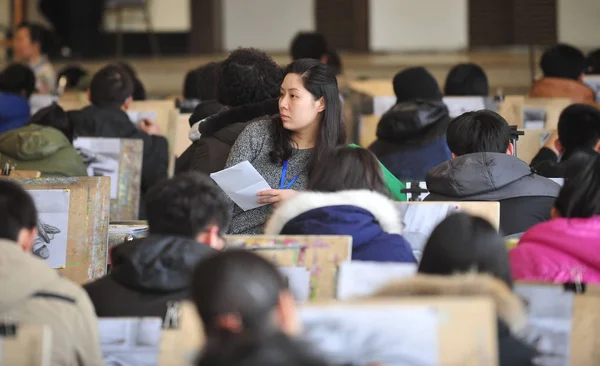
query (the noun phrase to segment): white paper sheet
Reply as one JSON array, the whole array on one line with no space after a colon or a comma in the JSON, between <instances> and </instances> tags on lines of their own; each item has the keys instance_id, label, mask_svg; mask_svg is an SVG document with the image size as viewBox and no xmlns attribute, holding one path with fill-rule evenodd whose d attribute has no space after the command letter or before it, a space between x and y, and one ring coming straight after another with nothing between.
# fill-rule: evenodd
<instances>
[{"instance_id":1,"label":"white paper sheet","mask_svg":"<svg viewBox=\"0 0 600 366\"><path fill-rule=\"evenodd\" d=\"M349 364L357 366L366 366L372 364L382 364L388 366L430 366L439 365L438 346L438 314L433 308L410 306L403 307L369 306L345 306L316 307L312 306L300 310L304 331L302 337L312 344L316 353L325 358L329 363L338 365Z\"/></svg>"},{"instance_id":2,"label":"white paper sheet","mask_svg":"<svg viewBox=\"0 0 600 366\"><path fill-rule=\"evenodd\" d=\"M444 104L448 107L450 117L453 118L457 117L467 112L473 111L477 111L486 109L485 101L485 97L444 97L443 100Z\"/></svg>"},{"instance_id":3,"label":"white paper sheet","mask_svg":"<svg viewBox=\"0 0 600 366\"><path fill-rule=\"evenodd\" d=\"M305 267L279 267L279 270L282 274L288 281L288 287L297 302L303 303L309 300L310 292L310 271Z\"/></svg>"},{"instance_id":4,"label":"white paper sheet","mask_svg":"<svg viewBox=\"0 0 600 366\"><path fill-rule=\"evenodd\" d=\"M40 109L45 108L51 105L55 102L58 102L59 98L58 96L47 94L32 94L29 100L30 107L30 111L32 116L40 110Z\"/></svg>"},{"instance_id":5,"label":"white paper sheet","mask_svg":"<svg viewBox=\"0 0 600 366\"><path fill-rule=\"evenodd\" d=\"M105 365L116 366L154 366L158 365L161 336L161 327L162 323L160 318L100 318L98 322L100 339L100 345L103 356Z\"/></svg>"},{"instance_id":6,"label":"white paper sheet","mask_svg":"<svg viewBox=\"0 0 600 366\"><path fill-rule=\"evenodd\" d=\"M418 201L423 201L429 194L429 192L423 192L425 193L420 193L418 196ZM418 182L419 184L419 188L421 188L427 190L427 185L425 181ZM412 186L412 182L405 182L405 187L409 190ZM413 197L413 194L409 193L407 193L407 197L410 201Z\"/></svg>"},{"instance_id":7,"label":"white paper sheet","mask_svg":"<svg viewBox=\"0 0 600 366\"><path fill-rule=\"evenodd\" d=\"M337 276L337 300L346 300L352 298L370 296L389 283L409 277L415 274L417 270L416 264L406 263L390 263L357 261L347 261L340 264Z\"/></svg>"},{"instance_id":8,"label":"white paper sheet","mask_svg":"<svg viewBox=\"0 0 600 366\"><path fill-rule=\"evenodd\" d=\"M600 103L600 76L590 76L592 75L584 77L584 83L594 90L597 102Z\"/></svg>"},{"instance_id":9,"label":"white paper sheet","mask_svg":"<svg viewBox=\"0 0 600 366\"><path fill-rule=\"evenodd\" d=\"M77 150L87 167L88 176L110 176L110 199L118 199L118 193L119 165L120 157L120 139L114 138L103 138L81 137L74 140L73 145Z\"/></svg>"},{"instance_id":10,"label":"white paper sheet","mask_svg":"<svg viewBox=\"0 0 600 366\"><path fill-rule=\"evenodd\" d=\"M396 104L397 98L394 96L378 96L373 98L373 115L381 116Z\"/></svg>"},{"instance_id":11,"label":"white paper sheet","mask_svg":"<svg viewBox=\"0 0 600 366\"><path fill-rule=\"evenodd\" d=\"M232 200L236 204L245 211L267 205L258 203L258 192L271 189L269 185L256 169L247 160L236 165L221 171L209 175Z\"/></svg>"},{"instance_id":12,"label":"white paper sheet","mask_svg":"<svg viewBox=\"0 0 600 366\"><path fill-rule=\"evenodd\" d=\"M523 125L524 129L540 130L545 128L546 118L546 110L543 108L537 108L525 107L523 113Z\"/></svg>"},{"instance_id":13,"label":"white paper sheet","mask_svg":"<svg viewBox=\"0 0 600 366\"><path fill-rule=\"evenodd\" d=\"M33 253L42 258L53 268L60 268L66 266L68 230L70 199L70 190L29 190L28 193L32 196L38 212L38 235L33 247Z\"/></svg>"},{"instance_id":14,"label":"white paper sheet","mask_svg":"<svg viewBox=\"0 0 600 366\"><path fill-rule=\"evenodd\" d=\"M570 347L574 293L565 291L561 286L537 285L524 285L520 284L515 286L515 292L527 302L529 326L527 332L527 340L538 340L536 347L541 353L538 364L548 366L568 366L570 362Z\"/></svg>"},{"instance_id":15,"label":"white paper sheet","mask_svg":"<svg viewBox=\"0 0 600 366\"><path fill-rule=\"evenodd\" d=\"M136 125L137 127L142 120L147 119L156 122L157 118L157 112L153 111L127 111L127 114L132 123Z\"/></svg>"}]
</instances>

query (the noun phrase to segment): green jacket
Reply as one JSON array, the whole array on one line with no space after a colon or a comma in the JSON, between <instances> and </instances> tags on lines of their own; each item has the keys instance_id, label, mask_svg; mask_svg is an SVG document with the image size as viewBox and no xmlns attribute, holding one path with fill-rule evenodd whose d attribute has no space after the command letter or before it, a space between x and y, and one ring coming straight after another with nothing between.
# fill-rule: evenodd
<instances>
[{"instance_id":1,"label":"green jacket","mask_svg":"<svg viewBox=\"0 0 600 366\"><path fill-rule=\"evenodd\" d=\"M31 124L20 128L8 131L0 135L0 167L8 162L18 170L29 170L40 171L43 176L63 176L67 177L82 176L87 176L86 168L82 160L65 135L55 128Z\"/></svg>"},{"instance_id":2,"label":"green jacket","mask_svg":"<svg viewBox=\"0 0 600 366\"><path fill-rule=\"evenodd\" d=\"M401 194L401 190L405 189L405 185L400 181L379 161L379 164L382 170L386 184L391 194L393 199L397 201L407 201L406 194L402 193ZM348 145L355 148L361 148L359 145L353 144Z\"/></svg>"}]
</instances>

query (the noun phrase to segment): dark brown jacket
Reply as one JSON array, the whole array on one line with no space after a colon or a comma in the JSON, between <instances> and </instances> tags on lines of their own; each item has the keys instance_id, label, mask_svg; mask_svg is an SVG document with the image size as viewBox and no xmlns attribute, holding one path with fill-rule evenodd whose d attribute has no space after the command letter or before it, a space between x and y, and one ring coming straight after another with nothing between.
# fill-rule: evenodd
<instances>
[{"instance_id":1,"label":"dark brown jacket","mask_svg":"<svg viewBox=\"0 0 600 366\"><path fill-rule=\"evenodd\" d=\"M570 98L574 103L595 104L595 95L593 90L589 87L581 82L565 78L545 77L535 82L531 88L529 96L536 98Z\"/></svg>"}]
</instances>

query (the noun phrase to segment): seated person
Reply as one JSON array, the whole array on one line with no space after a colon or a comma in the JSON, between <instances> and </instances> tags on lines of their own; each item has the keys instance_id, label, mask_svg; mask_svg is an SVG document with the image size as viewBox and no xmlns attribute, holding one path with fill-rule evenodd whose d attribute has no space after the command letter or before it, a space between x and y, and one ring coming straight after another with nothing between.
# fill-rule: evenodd
<instances>
[{"instance_id":1,"label":"seated person","mask_svg":"<svg viewBox=\"0 0 600 366\"><path fill-rule=\"evenodd\" d=\"M92 105L81 110L67 112L73 124L76 137L130 138L142 140L144 145L142 169L141 190L143 194L154 184L160 180L167 177L169 159L167 138L160 136L160 128L154 121L144 120L137 127L131 121L126 112L132 100L133 82L127 73L117 66L107 66L100 70L94 75L88 94L89 99Z\"/></svg>"},{"instance_id":2,"label":"seated person","mask_svg":"<svg viewBox=\"0 0 600 366\"><path fill-rule=\"evenodd\" d=\"M68 177L87 176L86 168L79 154L72 145L73 139L73 127L66 113L56 103L42 109L35 114L26 126L0 134L0 166L4 166L7 161L11 165L15 164L18 170L29 170L40 171L43 176L59 176Z\"/></svg>"},{"instance_id":3,"label":"seated person","mask_svg":"<svg viewBox=\"0 0 600 366\"><path fill-rule=\"evenodd\" d=\"M0 268L0 316L4 325L12 319L18 323L49 327L52 333L50 349L52 365L102 365L102 355L100 351L97 322L92 303L82 288L62 276L45 262L30 253L38 235L37 226L38 222L36 209L32 197L17 184L5 179L0 179L0 257L2 261Z\"/></svg>"},{"instance_id":4,"label":"seated person","mask_svg":"<svg viewBox=\"0 0 600 366\"><path fill-rule=\"evenodd\" d=\"M567 178L552 209L552 220L536 225L525 233L516 247L510 253L512 273L515 279L527 281L565 283L569 282L600 283L600 155L595 152L582 152L575 155L589 155L584 158L572 157L579 162L570 166L566 175Z\"/></svg>"},{"instance_id":5,"label":"seated person","mask_svg":"<svg viewBox=\"0 0 600 366\"><path fill-rule=\"evenodd\" d=\"M492 111L483 110L475 112L468 112L454 119L448 127L447 142L454 158L428 171L426 182L430 194L424 201L500 201L500 226L505 236L523 232L533 226L550 218L550 210L560 189L559 185L548 179L534 174L528 165L513 155L513 146L510 140L510 127L504 118Z\"/></svg>"},{"instance_id":6,"label":"seated person","mask_svg":"<svg viewBox=\"0 0 600 366\"><path fill-rule=\"evenodd\" d=\"M223 248L223 242L221 238L221 228L226 227L229 220L226 198L221 190L208 176L198 173L187 173L169 180L163 180L149 191L146 200L149 231L148 237L127 242L114 247L111 254L112 262L112 270L108 275L84 286L94 304L98 317L155 316L165 317L168 302L188 299L190 295L190 282L193 269L199 261L213 255Z\"/></svg>"},{"instance_id":7,"label":"seated person","mask_svg":"<svg viewBox=\"0 0 600 366\"><path fill-rule=\"evenodd\" d=\"M543 147L533 159L530 166L535 169L538 174L550 178L562 178L569 164L570 158L577 150L584 149L593 150L600 153L600 110L592 106L580 104L575 104L566 108L560 115L557 129Z\"/></svg>"},{"instance_id":8,"label":"seated person","mask_svg":"<svg viewBox=\"0 0 600 366\"><path fill-rule=\"evenodd\" d=\"M416 262L410 245L402 236L402 224L397 208L389 198L389 192L385 184L381 170L375 156L366 149L347 147L338 147L330 154L320 160L309 180L307 189L313 192L303 192L283 202L274 212L265 229L265 235L349 235L353 237L352 260L395 262Z\"/></svg>"},{"instance_id":9,"label":"seated person","mask_svg":"<svg viewBox=\"0 0 600 366\"><path fill-rule=\"evenodd\" d=\"M450 71L447 76L444 88L444 96L476 96L487 97L489 94L488 80L484 70L479 65L472 63L462 63L454 66Z\"/></svg>"},{"instance_id":10,"label":"seated person","mask_svg":"<svg viewBox=\"0 0 600 366\"><path fill-rule=\"evenodd\" d=\"M586 59L586 68L585 73L589 75L599 75L600 73L600 49L596 49L596 50L591 51L588 55Z\"/></svg>"},{"instance_id":11,"label":"seated person","mask_svg":"<svg viewBox=\"0 0 600 366\"><path fill-rule=\"evenodd\" d=\"M188 113L195 112L197 115L190 119L198 121L202 120L220 111L224 107L217 100L217 87L221 63L219 62L210 62L210 63L189 71L186 75L184 82L183 93L184 100L181 107L181 113ZM198 104L202 106L197 108Z\"/></svg>"},{"instance_id":12,"label":"seated person","mask_svg":"<svg viewBox=\"0 0 600 366\"><path fill-rule=\"evenodd\" d=\"M519 297L512 292L513 281L511 275L507 252L503 239L496 231L489 222L481 218L459 213L450 216L436 227L426 245L418 270L418 275L410 279L394 283L381 290L375 297L379 298L427 296L481 296L490 297L496 304L499 353L499 366L532 366L536 352L534 348L517 338L517 334L524 330L527 323L525 307Z\"/></svg>"},{"instance_id":13,"label":"seated person","mask_svg":"<svg viewBox=\"0 0 600 366\"><path fill-rule=\"evenodd\" d=\"M450 119L447 108L442 100L442 94L436 81L428 71L421 67L414 67L400 72L394 77L393 84L398 103L382 116L377 128L377 139L369 148L388 169L400 180L423 181L428 170L451 158L444 136Z\"/></svg>"},{"instance_id":14,"label":"seated person","mask_svg":"<svg viewBox=\"0 0 600 366\"><path fill-rule=\"evenodd\" d=\"M529 94L530 97L543 98L569 98L575 103L595 103L595 95L593 90L582 82L584 72L586 68L586 62L584 54L576 48L565 44L560 44L546 50L541 58L540 65L544 77L534 83Z\"/></svg>"},{"instance_id":15,"label":"seated person","mask_svg":"<svg viewBox=\"0 0 600 366\"><path fill-rule=\"evenodd\" d=\"M145 88L143 84L138 77L136 71L129 63L122 61L114 63L114 65L122 68L126 72L127 72L134 85L134 89L132 95L132 99L135 101L141 101L146 100L146 93Z\"/></svg>"},{"instance_id":16,"label":"seated person","mask_svg":"<svg viewBox=\"0 0 600 366\"><path fill-rule=\"evenodd\" d=\"M216 255L199 263L193 274L192 285L192 296L203 324L206 341L207 342L197 366L244 366L248 365L265 366L325 366L326 364L310 353L308 348L294 338L300 333L299 317L294 299L287 286L286 281L274 265L262 257L251 252L238 250L230 250Z\"/></svg>"},{"instance_id":17,"label":"seated person","mask_svg":"<svg viewBox=\"0 0 600 366\"><path fill-rule=\"evenodd\" d=\"M292 40L290 47L290 55L293 61L305 58L308 58L318 60L328 65L329 54L328 56L329 49L327 41L323 33L302 31L303 32L298 32Z\"/></svg>"},{"instance_id":18,"label":"seated person","mask_svg":"<svg viewBox=\"0 0 600 366\"><path fill-rule=\"evenodd\" d=\"M202 105L197 106L195 112L190 118L191 127L190 138L193 142L184 155L191 155L189 168L180 168L179 172L190 170L198 171L210 174L224 169L228 156L233 145L240 134L252 121L270 121L271 116L278 113L277 109L269 108L270 104L263 103L279 96L279 89L282 79L282 70L270 57L261 51L249 48L241 48L234 51L222 63L220 67L220 75L217 88L217 102L228 107L221 112L203 119Z\"/></svg>"},{"instance_id":19,"label":"seated person","mask_svg":"<svg viewBox=\"0 0 600 366\"><path fill-rule=\"evenodd\" d=\"M0 134L10 130L24 126L31 117L29 99L33 92L35 87L35 76L28 66L17 64L13 64L6 67L0 74Z\"/></svg>"},{"instance_id":20,"label":"seated person","mask_svg":"<svg viewBox=\"0 0 600 366\"><path fill-rule=\"evenodd\" d=\"M89 77L88 72L79 65L69 65L59 70L58 81L63 75L66 79L65 91L82 91L79 87L80 82L84 79Z\"/></svg>"},{"instance_id":21,"label":"seated person","mask_svg":"<svg viewBox=\"0 0 600 366\"><path fill-rule=\"evenodd\" d=\"M35 88L38 93L45 94L50 94L55 92L57 84L56 73L48 57L42 53L42 46L44 30L41 26L36 24L23 23L16 28L13 45L15 61L23 63L31 67L35 75Z\"/></svg>"}]
</instances>

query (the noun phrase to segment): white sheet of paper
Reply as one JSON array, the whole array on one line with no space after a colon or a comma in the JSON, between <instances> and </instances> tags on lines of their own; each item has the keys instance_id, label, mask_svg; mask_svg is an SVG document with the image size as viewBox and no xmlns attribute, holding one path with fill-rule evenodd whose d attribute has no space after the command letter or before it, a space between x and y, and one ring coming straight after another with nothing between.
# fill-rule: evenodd
<instances>
[{"instance_id":1,"label":"white sheet of paper","mask_svg":"<svg viewBox=\"0 0 600 366\"><path fill-rule=\"evenodd\" d=\"M415 274L417 269L416 264L406 263L389 263L358 261L345 261L339 267L337 278L337 300L346 300L352 298L370 296L377 292L379 289L391 282L409 277Z\"/></svg>"},{"instance_id":2,"label":"white sheet of paper","mask_svg":"<svg viewBox=\"0 0 600 366\"><path fill-rule=\"evenodd\" d=\"M236 204L245 211L267 205L258 203L258 192L271 189L268 183L252 165L249 161L245 161L221 171L211 174L210 176L232 200Z\"/></svg>"},{"instance_id":3,"label":"white sheet of paper","mask_svg":"<svg viewBox=\"0 0 600 366\"><path fill-rule=\"evenodd\" d=\"M44 259L52 268L60 268L66 266L68 230L70 199L70 190L61 189L55 190L28 190L28 193L32 196L38 212L38 236L35 241L33 248L33 253Z\"/></svg>"},{"instance_id":4,"label":"white sheet of paper","mask_svg":"<svg viewBox=\"0 0 600 366\"><path fill-rule=\"evenodd\" d=\"M161 336L161 328L162 322L160 318L152 318L100 318L98 321L101 351L106 365L130 365L153 366L158 364Z\"/></svg>"},{"instance_id":5,"label":"white sheet of paper","mask_svg":"<svg viewBox=\"0 0 600 366\"><path fill-rule=\"evenodd\" d=\"M119 167L121 144L120 138L104 138L80 137L73 140L73 145L78 151L87 167L88 176L110 176L110 199L118 199Z\"/></svg>"},{"instance_id":6,"label":"white sheet of paper","mask_svg":"<svg viewBox=\"0 0 600 366\"><path fill-rule=\"evenodd\" d=\"M147 119L151 120L156 122L157 118L157 112L153 111L127 111L127 114L129 118L133 124L138 125L142 120Z\"/></svg>"},{"instance_id":7,"label":"white sheet of paper","mask_svg":"<svg viewBox=\"0 0 600 366\"><path fill-rule=\"evenodd\" d=\"M394 96L378 96L373 98L373 115L381 116L396 104L397 98Z\"/></svg>"},{"instance_id":8,"label":"white sheet of paper","mask_svg":"<svg viewBox=\"0 0 600 366\"><path fill-rule=\"evenodd\" d=\"M472 111L477 111L481 110L486 109L484 97L444 97L443 100L449 111L449 116L452 118L458 117L464 113Z\"/></svg>"},{"instance_id":9,"label":"white sheet of paper","mask_svg":"<svg viewBox=\"0 0 600 366\"><path fill-rule=\"evenodd\" d=\"M563 178L548 178L558 184L562 187L564 185L565 181L565 179Z\"/></svg>"},{"instance_id":10,"label":"white sheet of paper","mask_svg":"<svg viewBox=\"0 0 600 366\"><path fill-rule=\"evenodd\" d=\"M419 193L418 199L419 201L423 201L429 194L429 192ZM425 181L421 181L420 183L419 181L419 187L426 190L427 189L427 185ZM410 189L412 186L412 182L405 182L405 185L407 189ZM411 199L413 195L411 193L407 193L407 197L409 200Z\"/></svg>"},{"instance_id":11,"label":"white sheet of paper","mask_svg":"<svg viewBox=\"0 0 600 366\"><path fill-rule=\"evenodd\" d=\"M600 76L595 76L589 75L591 76L585 76L584 79L584 83L594 90L597 102L600 103Z\"/></svg>"},{"instance_id":12,"label":"white sheet of paper","mask_svg":"<svg viewBox=\"0 0 600 366\"><path fill-rule=\"evenodd\" d=\"M403 307L371 306L364 305L357 306L340 306L306 307L301 309L300 313L304 329L302 337L313 345L315 351L332 364L347 364L364 366L374 363L390 366L404 366L409 365L430 366L439 365L438 328L438 315L434 308L410 306Z\"/></svg>"},{"instance_id":13,"label":"white sheet of paper","mask_svg":"<svg viewBox=\"0 0 600 366\"><path fill-rule=\"evenodd\" d=\"M308 301L310 294L310 271L305 267L279 267L279 270L282 274L287 280L289 289L297 302L302 303Z\"/></svg>"},{"instance_id":14,"label":"white sheet of paper","mask_svg":"<svg viewBox=\"0 0 600 366\"><path fill-rule=\"evenodd\" d=\"M514 287L516 293L527 301L529 326L527 330L527 339L533 340L540 338L536 348L541 352L539 365L556 366L568 366L570 362L570 347L574 294L566 291L560 286L518 284Z\"/></svg>"},{"instance_id":15,"label":"white sheet of paper","mask_svg":"<svg viewBox=\"0 0 600 366\"><path fill-rule=\"evenodd\" d=\"M40 109L45 108L51 105L55 102L58 102L59 98L58 96L47 94L32 94L29 100L30 107L30 111L32 116L40 110Z\"/></svg>"}]
</instances>

